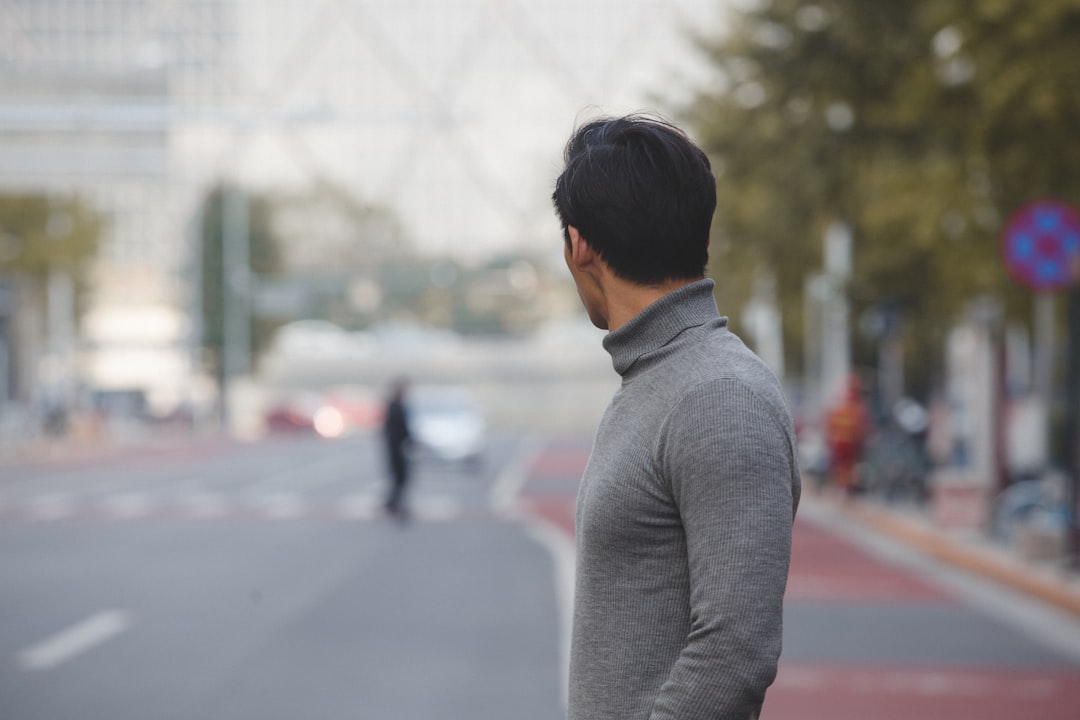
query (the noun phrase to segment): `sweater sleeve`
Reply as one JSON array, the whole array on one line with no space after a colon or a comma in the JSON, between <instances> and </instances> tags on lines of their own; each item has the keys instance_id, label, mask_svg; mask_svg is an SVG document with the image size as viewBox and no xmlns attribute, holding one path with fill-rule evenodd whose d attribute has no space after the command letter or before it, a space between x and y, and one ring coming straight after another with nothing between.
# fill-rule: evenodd
<instances>
[{"instance_id":1,"label":"sweater sleeve","mask_svg":"<svg viewBox=\"0 0 1080 720\"><path fill-rule=\"evenodd\" d=\"M774 680L781 648L783 598L790 559L795 458L785 416L738 380L712 380L685 394L664 423L658 447L658 463L677 506L685 532L690 588L690 628L684 647L654 704L649 720L745 720L760 709L767 688Z\"/></svg>"}]
</instances>

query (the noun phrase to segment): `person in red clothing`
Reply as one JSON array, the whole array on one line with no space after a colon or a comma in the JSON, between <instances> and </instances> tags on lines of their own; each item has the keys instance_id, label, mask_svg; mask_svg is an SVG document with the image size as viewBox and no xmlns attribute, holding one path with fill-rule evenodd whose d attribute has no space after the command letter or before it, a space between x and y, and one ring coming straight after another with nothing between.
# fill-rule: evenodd
<instances>
[{"instance_id":1,"label":"person in red clothing","mask_svg":"<svg viewBox=\"0 0 1080 720\"><path fill-rule=\"evenodd\" d=\"M862 457L869 428L869 413L863 401L860 381L853 375L848 381L843 397L838 404L829 409L826 419L826 440L830 456L831 477L834 484L846 494L852 494L857 488L857 466Z\"/></svg>"}]
</instances>

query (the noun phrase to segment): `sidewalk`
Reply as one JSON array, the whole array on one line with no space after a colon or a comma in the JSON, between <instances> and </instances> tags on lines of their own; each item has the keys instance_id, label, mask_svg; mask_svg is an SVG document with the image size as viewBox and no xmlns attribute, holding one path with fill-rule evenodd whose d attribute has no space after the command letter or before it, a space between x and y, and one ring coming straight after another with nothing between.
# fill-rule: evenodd
<instances>
[{"instance_id":1,"label":"sidewalk","mask_svg":"<svg viewBox=\"0 0 1080 720\"><path fill-rule=\"evenodd\" d=\"M934 525L926 512L910 507L892 506L871 498L840 499L817 494L808 488L806 501L823 505L870 530L902 543L939 561L980 576L1033 597L1080 618L1080 571L1067 569L1058 564L1027 562L1014 549L996 542L981 531L943 529Z\"/></svg>"},{"instance_id":2,"label":"sidewalk","mask_svg":"<svg viewBox=\"0 0 1080 720\"><path fill-rule=\"evenodd\" d=\"M1057 564L1026 561L1015 548L994 541L984 531L943 529L933 523L928 511L902 505L889 505L880 500L862 497L840 499L823 493L810 479L803 484L802 514L810 503L839 516L873 533L881 535L945 564L965 571L1027 595L1080 618L1080 570L1068 570ZM576 488L587 459L590 441L552 442L533 458L525 472L529 479L521 500L526 509L572 538L574 531L574 499Z\"/></svg>"},{"instance_id":3,"label":"sidewalk","mask_svg":"<svg viewBox=\"0 0 1080 720\"><path fill-rule=\"evenodd\" d=\"M210 452L236 444L237 440L220 431L195 431L167 427L144 427L130 433L102 433L93 437L38 438L23 443L0 446L0 468L8 466L59 465L86 465L112 461L119 457L154 457L166 460L172 455L194 452Z\"/></svg>"}]
</instances>

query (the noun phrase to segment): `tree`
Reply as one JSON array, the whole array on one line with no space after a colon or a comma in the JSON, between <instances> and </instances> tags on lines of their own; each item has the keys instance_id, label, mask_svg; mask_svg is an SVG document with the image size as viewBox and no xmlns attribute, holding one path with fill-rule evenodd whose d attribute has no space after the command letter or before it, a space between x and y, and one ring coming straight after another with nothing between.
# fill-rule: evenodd
<instances>
[{"instance_id":1,"label":"tree","mask_svg":"<svg viewBox=\"0 0 1080 720\"><path fill-rule=\"evenodd\" d=\"M43 310L61 297L47 297L51 276L57 275L70 277L75 292L73 306L56 308L66 319L75 320L68 313L80 313L83 309L82 296L86 286L88 270L95 259L104 225L99 215L78 197L25 193L0 196L0 287L8 285L4 279L14 280L4 291L13 293L14 301L7 310L0 308L0 354L8 355L9 363L0 363L0 405L11 395L21 401L34 402L39 381L39 355L44 349L38 341L56 328L46 326L45 315L34 310ZM5 351L13 345L17 352ZM4 317L13 312L14 318Z\"/></svg>"},{"instance_id":2,"label":"tree","mask_svg":"<svg viewBox=\"0 0 1080 720\"><path fill-rule=\"evenodd\" d=\"M1009 312L1027 317L1029 296L1009 282L998 258L998 234L1005 216L1027 199L1045 194L1076 202L1080 197L1080 140L1072 129L1080 118L1080 45L1074 42L1080 23L1080 6L1069 0L1052 0L1034 5L1016 0L979 2L916 0L900 3L868 3L857 0L762 0L734 17L727 33L696 38L716 69L716 81L682 112L715 163L719 191L711 272L717 279L721 304L736 310L748 299L756 268L769 269L777 278L789 368L801 363L803 280L821 265L821 236L828 223L842 219L854 232L854 271L848 290L855 316L882 305L900 308L905 320L909 367L925 387L940 357L941 338L973 297L987 293L1002 297ZM857 348L868 361L868 347Z\"/></svg>"},{"instance_id":3,"label":"tree","mask_svg":"<svg viewBox=\"0 0 1080 720\"><path fill-rule=\"evenodd\" d=\"M88 268L96 257L99 243L104 227L101 217L78 197L58 197L39 194L0 195L0 274L23 275L42 279L57 270L71 273L77 282L83 279Z\"/></svg>"}]
</instances>

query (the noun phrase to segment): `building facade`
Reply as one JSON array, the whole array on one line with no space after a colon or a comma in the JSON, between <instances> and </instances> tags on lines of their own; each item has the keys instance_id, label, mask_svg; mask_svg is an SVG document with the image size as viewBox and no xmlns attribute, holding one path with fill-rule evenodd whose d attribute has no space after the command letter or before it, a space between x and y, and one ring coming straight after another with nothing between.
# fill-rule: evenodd
<instances>
[{"instance_id":1,"label":"building facade","mask_svg":"<svg viewBox=\"0 0 1080 720\"><path fill-rule=\"evenodd\" d=\"M58 368L67 396L80 389L84 398L136 393L153 414L165 415L183 407L195 368L190 324L191 286L191 217L208 175L205 161L177 154L185 147L184 134L199 123L201 109L218 106L227 89L233 5L223 0L25 0L2 0L0 34L0 193L80 198L104 220L104 230L78 314L73 307L32 308L35 303L68 304L64 292L39 292L32 288L19 293L20 333L9 332L9 366L15 365L6 398L34 408L41 403L44 385L57 383L56 372L43 379L42 367ZM9 287L27 288L27 278L7 278Z\"/></svg>"}]
</instances>

